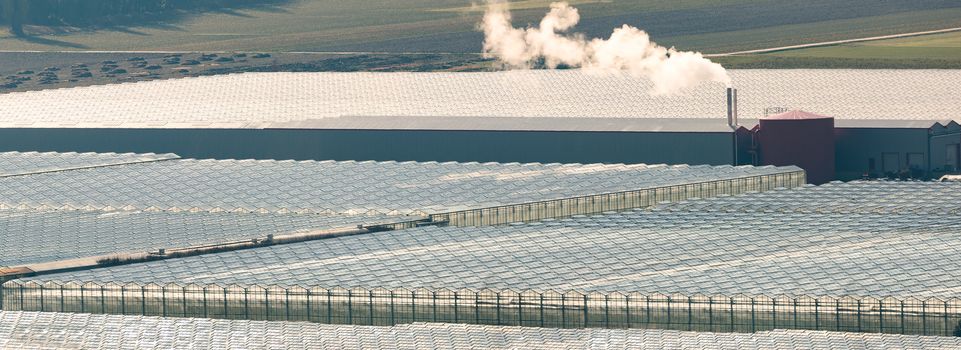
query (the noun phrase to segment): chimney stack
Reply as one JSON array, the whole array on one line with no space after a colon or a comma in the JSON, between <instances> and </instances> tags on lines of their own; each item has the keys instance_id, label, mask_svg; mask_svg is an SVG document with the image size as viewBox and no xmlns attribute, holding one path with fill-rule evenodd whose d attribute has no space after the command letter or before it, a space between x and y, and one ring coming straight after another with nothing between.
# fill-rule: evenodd
<instances>
[{"instance_id":1,"label":"chimney stack","mask_svg":"<svg viewBox=\"0 0 961 350\"><path fill-rule=\"evenodd\" d=\"M737 98L737 89L728 87L726 90L727 102L727 112L728 124L732 129L737 127L738 123Z\"/></svg>"}]
</instances>

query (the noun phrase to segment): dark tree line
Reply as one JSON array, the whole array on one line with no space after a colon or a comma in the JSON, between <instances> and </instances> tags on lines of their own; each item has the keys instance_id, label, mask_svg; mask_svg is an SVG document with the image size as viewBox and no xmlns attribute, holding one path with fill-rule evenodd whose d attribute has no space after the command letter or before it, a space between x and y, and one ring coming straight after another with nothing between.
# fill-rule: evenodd
<instances>
[{"instance_id":1,"label":"dark tree line","mask_svg":"<svg viewBox=\"0 0 961 350\"><path fill-rule=\"evenodd\" d=\"M17 35L23 35L23 25L27 24L61 26L89 26L127 24L140 20L160 19L187 11L252 5L279 1L251 0L0 0L0 20L11 27L11 32Z\"/></svg>"}]
</instances>

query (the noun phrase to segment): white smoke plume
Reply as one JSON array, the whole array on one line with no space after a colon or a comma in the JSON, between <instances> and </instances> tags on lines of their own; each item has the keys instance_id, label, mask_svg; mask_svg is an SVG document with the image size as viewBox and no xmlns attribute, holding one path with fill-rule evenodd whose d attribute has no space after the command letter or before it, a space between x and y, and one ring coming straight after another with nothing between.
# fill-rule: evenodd
<instances>
[{"instance_id":1,"label":"white smoke plume","mask_svg":"<svg viewBox=\"0 0 961 350\"><path fill-rule=\"evenodd\" d=\"M627 72L635 76L649 78L653 84L652 94L674 94L703 82L713 81L730 85L730 78L722 66L703 57L702 53L681 51L660 46L651 41L647 33L637 28L627 25L615 29L608 39L587 39L581 34L567 32L580 21L578 10L563 2L552 3L549 11L536 27L514 28L512 24L508 4L501 0L490 0L481 25L485 38L483 49L485 56L495 58L507 65L516 68L529 68L533 63L542 59L547 68L555 68L561 65L580 67L588 71L609 72Z\"/></svg>"}]
</instances>

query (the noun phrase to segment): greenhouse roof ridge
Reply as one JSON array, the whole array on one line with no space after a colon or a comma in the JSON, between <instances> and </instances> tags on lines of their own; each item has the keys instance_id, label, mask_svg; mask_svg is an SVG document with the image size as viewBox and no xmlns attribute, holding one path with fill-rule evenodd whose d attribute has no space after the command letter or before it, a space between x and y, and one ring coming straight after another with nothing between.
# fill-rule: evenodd
<instances>
[{"instance_id":1,"label":"greenhouse roof ridge","mask_svg":"<svg viewBox=\"0 0 961 350\"><path fill-rule=\"evenodd\" d=\"M152 153L105 153L85 152L81 153L75 152L29 152L9 151L0 153L0 178L6 177L19 176L97 168L165 161L180 159L178 155L171 153L160 154Z\"/></svg>"}]
</instances>

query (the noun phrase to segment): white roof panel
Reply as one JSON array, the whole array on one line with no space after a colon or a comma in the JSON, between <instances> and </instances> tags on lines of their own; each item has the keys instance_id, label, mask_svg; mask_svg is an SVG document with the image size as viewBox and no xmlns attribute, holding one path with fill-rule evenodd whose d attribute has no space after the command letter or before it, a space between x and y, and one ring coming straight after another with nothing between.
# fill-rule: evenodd
<instances>
[{"instance_id":1,"label":"white roof panel","mask_svg":"<svg viewBox=\"0 0 961 350\"><path fill-rule=\"evenodd\" d=\"M276 123L348 116L546 117L681 118L726 118L724 85L705 84L680 95L655 97L648 94L651 84L647 80L626 75L602 75L573 70L522 70L501 72L450 73L444 72L420 73L403 72L389 73L360 72L344 73L252 73L4 94L0 96L0 127L42 127L261 128ZM958 120L961 100L957 98L957 87L961 85L961 70L799 70L730 70L734 83L739 90L739 111L742 118L761 118L766 107L788 107L846 119Z\"/></svg>"}]
</instances>

